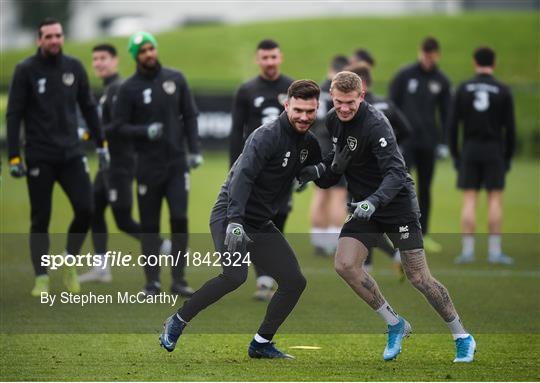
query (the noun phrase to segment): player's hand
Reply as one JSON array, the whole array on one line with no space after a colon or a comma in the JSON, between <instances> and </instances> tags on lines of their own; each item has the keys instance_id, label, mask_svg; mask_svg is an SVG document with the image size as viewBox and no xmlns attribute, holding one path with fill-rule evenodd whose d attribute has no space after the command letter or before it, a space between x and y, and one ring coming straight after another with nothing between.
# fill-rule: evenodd
<instances>
[{"instance_id":1,"label":"player's hand","mask_svg":"<svg viewBox=\"0 0 540 383\"><path fill-rule=\"evenodd\" d=\"M353 218L358 219L365 220L369 220L375 211L376 209L374 205L368 200L364 200L359 202L351 202L346 205L352 210Z\"/></svg>"},{"instance_id":2,"label":"player's hand","mask_svg":"<svg viewBox=\"0 0 540 383\"><path fill-rule=\"evenodd\" d=\"M110 163L110 155L108 149L105 147L101 148L97 148L96 150L97 156L98 154L99 171L103 171L109 169Z\"/></svg>"},{"instance_id":3,"label":"player's hand","mask_svg":"<svg viewBox=\"0 0 540 383\"><path fill-rule=\"evenodd\" d=\"M443 144L438 144L436 148L436 155L438 159L445 159L449 157L449 149L447 145Z\"/></svg>"},{"instance_id":4,"label":"player's hand","mask_svg":"<svg viewBox=\"0 0 540 383\"><path fill-rule=\"evenodd\" d=\"M18 156L11 158L9 161L9 170L11 175L15 178L20 178L25 176L26 174L26 170L24 165L20 157Z\"/></svg>"},{"instance_id":5,"label":"player's hand","mask_svg":"<svg viewBox=\"0 0 540 383\"><path fill-rule=\"evenodd\" d=\"M148 125L147 130L147 135L149 140L153 141L157 140L161 138L163 134L163 124L160 122L155 122Z\"/></svg>"},{"instance_id":6,"label":"player's hand","mask_svg":"<svg viewBox=\"0 0 540 383\"><path fill-rule=\"evenodd\" d=\"M226 235L224 243L230 253L238 252L245 253L248 243L254 242L249 238L242 225L242 224L232 222L227 225L226 231Z\"/></svg>"},{"instance_id":7,"label":"player's hand","mask_svg":"<svg viewBox=\"0 0 540 383\"><path fill-rule=\"evenodd\" d=\"M188 165L190 169L194 169L199 167L200 166L204 163L204 160L202 155L198 153L194 153L196 154L189 154L188 157Z\"/></svg>"},{"instance_id":8,"label":"player's hand","mask_svg":"<svg viewBox=\"0 0 540 383\"><path fill-rule=\"evenodd\" d=\"M332 172L339 174L343 174L345 171L352 157L352 153L348 146L349 145L344 145L341 150L336 149L331 167Z\"/></svg>"},{"instance_id":9,"label":"player's hand","mask_svg":"<svg viewBox=\"0 0 540 383\"><path fill-rule=\"evenodd\" d=\"M293 182L293 190L298 193L300 193L306 190L308 186L308 183L304 183L302 184L296 179L294 179Z\"/></svg>"},{"instance_id":10,"label":"player's hand","mask_svg":"<svg viewBox=\"0 0 540 383\"><path fill-rule=\"evenodd\" d=\"M303 187L303 185L308 183L308 182L316 180L320 178L326 169L326 166L322 162L315 165L309 165L302 168L297 175L297 179L299 183L299 187Z\"/></svg>"}]
</instances>

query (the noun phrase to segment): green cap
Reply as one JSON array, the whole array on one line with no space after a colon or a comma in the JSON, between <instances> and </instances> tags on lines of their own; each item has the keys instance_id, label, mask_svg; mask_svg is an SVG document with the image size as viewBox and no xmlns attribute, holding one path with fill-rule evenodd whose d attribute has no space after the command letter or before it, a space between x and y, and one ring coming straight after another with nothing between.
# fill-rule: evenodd
<instances>
[{"instance_id":1,"label":"green cap","mask_svg":"<svg viewBox=\"0 0 540 383\"><path fill-rule=\"evenodd\" d=\"M131 36L128 45L128 51L136 61L138 53L141 46L147 43L152 44L157 49L157 42L154 36L146 31L140 31Z\"/></svg>"}]
</instances>

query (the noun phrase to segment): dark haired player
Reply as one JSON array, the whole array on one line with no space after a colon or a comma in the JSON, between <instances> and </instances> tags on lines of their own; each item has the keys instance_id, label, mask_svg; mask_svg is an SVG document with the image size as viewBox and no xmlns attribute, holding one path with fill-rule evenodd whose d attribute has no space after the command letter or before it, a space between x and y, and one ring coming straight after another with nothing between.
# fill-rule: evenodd
<instances>
[{"instance_id":1,"label":"dark haired player","mask_svg":"<svg viewBox=\"0 0 540 383\"><path fill-rule=\"evenodd\" d=\"M46 267L41 265L41 256L49 251L48 229L52 210L52 193L55 182L59 183L70 201L74 215L68 231L66 254L79 254L84 239L90 225L93 207L92 200L92 190L87 159L84 154L78 132L77 105L79 107L97 147L100 169L108 168L109 156L100 123L96 104L90 90L87 74L80 61L63 53L64 36L62 26L57 19L45 19L38 27L38 52L17 65L10 86L6 117L7 125L8 152L11 176L18 178L26 176L31 208L30 249L36 280L31 294L36 297L49 291L49 278ZM69 292L78 293L80 288L75 267L65 267L64 282ZM22 161L20 151L20 124L24 122L25 140L25 167Z\"/></svg>"},{"instance_id":2,"label":"dark haired player","mask_svg":"<svg viewBox=\"0 0 540 383\"><path fill-rule=\"evenodd\" d=\"M489 234L488 245L488 259L489 263L512 264L514 260L501 252L502 196L505 183L505 174L509 170L515 147L515 125L513 99L509 88L493 77L495 65L495 51L488 47L479 47L473 54L476 75L459 86L454 97L449 123L449 141L451 153L458 173L458 187L464 191L464 200L461 218L463 236L462 241L463 247L461 255L456 259L456 263L469 263L475 261L474 248L474 235L476 223L476 207L478 191L483 188L487 189ZM463 125L463 138L461 148L458 144L459 126Z\"/></svg>"},{"instance_id":3,"label":"dark haired player","mask_svg":"<svg viewBox=\"0 0 540 383\"><path fill-rule=\"evenodd\" d=\"M282 62L283 56L278 43L270 39L266 39L259 42L256 49L256 62L259 67L259 75L241 85L236 94L232 112L232 124L230 138L230 166L232 166L242 151L246 139L254 130L263 124L270 122L278 118L283 111L288 88L294 80L281 73L280 67ZM263 301L269 300L274 292L273 288L274 282L260 266L255 266L257 277L257 288L253 298ZM292 194L273 218L273 222L282 233L292 205Z\"/></svg>"},{"instance_id":4,"label":"dark haired player","mask_svg":"<svg viewBox=\"0 0 540 383\"><path fill-rule=\"evenodd\" d=\"M389 97L406 116L412 128L411 138L404 146L404 156L408 169L417 168L418 197L421 214L420 221L424 238L424 244L427 251L438 252L442 250L441 245L428 235L431 200L431 185L434 172L436 157L448 157L448 149L445 144L446 134L445 130L451 98L450 89L450 81L437 65L440 55L440 47L438 41L432 37L428 37L423 40L420 48L418 61L401 69L396 75L390 84ZM440 119L437 118L437 110L440 114Z\"/></svg>"},{"instance_id":5,"label":"dark haired player","mask_svg":"<svg viewBox=\"0 0 540 383\"><path fill-rule=\"evenodd\" d=\"M189 186L189 170L202 164L203 160L200 152L197 119L198 112L186 79L181 72L161 66L158 59L157 42L152 34L145 32L137 32L129 40L128 50L137 64L136 73L124 82L120 88L114 114L114 128L121 134L133 138L137 155L137 165L136 174L141 230L142 250L145 255L157 255L162 242L159 233L162 201L166 200L169 208L172 248L176 263L172 267L172 283L171 292L183 296L190 296L193 292L184 278L185 259L184 255L187 249L188 235L187 209ZM161 289L159 265L147 265L145 266L146 284L142 292L148 295L160 294ZM186 157L186 141L189 153Z\"/></svg>"},{"instance_id":6,"label":"dark haired player","mask_svg":"<svg viewBox=\"0 0 540 383\"><path fill-rule=\"evenodd\" d=\"M269 302L265 317L249 347L248 351L250 358L292 358L273 347L272 338L296 305L306 285L294 252L272 220L288 196L293 182L300 169L309 164L318 163L321 159L320 149L316 139L309 130L316 119L320 90L317 84L310 80L297 80L289 87L287 99L284 104L286 110L278 118L261 126L248 137L243 151L233 165L223 186L211 214L210 227L216 250L221 253L222 273L204 284L180 309L165 321L163 333L160 337L161 345L170 352L174 350L178 339L185 327L199 312L239 287L247 280L248 264L244 262L226 265L225 252L245 254L248 250L252 262L261 266L278 283L278 289Z\"/></svg>"}]
</instances>

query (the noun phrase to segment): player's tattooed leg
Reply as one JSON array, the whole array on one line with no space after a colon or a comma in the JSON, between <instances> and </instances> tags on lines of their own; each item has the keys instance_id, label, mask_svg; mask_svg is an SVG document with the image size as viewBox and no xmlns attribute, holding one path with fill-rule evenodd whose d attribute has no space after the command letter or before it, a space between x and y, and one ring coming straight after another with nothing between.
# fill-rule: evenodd
<instances>
[{"instance_id":1,"label":"player's tattooed leg","mask_svg":"<svg viewBox=\"0 0 540 383\"><path fill-rule=\"evenodd\" d=\"M447 289L431 275L426 260L425 254L423 249L416 249L412 250L406 250L401 252L402 265L406 275L409 280L426 298L438 313L446 322L450 322L456 318L456 312L454 306Z\"/></svg>"},{"instance_id":2,"label":"player's tattooed leg","mask_svg":"<svg viewBox=\"0 0 540 383\"><path fill-rule=\"evenodd\" d=\"M357 240L352 238L344 237L339 240L335 261L335 267L336 271L363 300L371 307L376 310L380 308L385 301L375 280L364 270L363 265L367 255L367 248Z\"/></svg>"}]
</instances>

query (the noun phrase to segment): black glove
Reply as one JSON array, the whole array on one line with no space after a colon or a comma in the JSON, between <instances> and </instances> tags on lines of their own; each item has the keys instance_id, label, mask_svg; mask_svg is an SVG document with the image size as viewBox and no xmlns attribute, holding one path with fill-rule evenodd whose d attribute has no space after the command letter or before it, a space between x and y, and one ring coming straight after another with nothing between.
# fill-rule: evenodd
<instances>
[{"instance_id":1,"label":"black glove","mask_svg":"<svg viewBox=\"0 0 540 383\"><path fill-rule=\"evenodd\" d=\"M26 170L24 165L21 160L21 158L17 156L18 157L14 157L9 160L9 170L11 175L15 178L20 178L26 175Z\"/></svg>"},{"instance_id":2,"label":"black glove","mask_svg":"<svg viewBox=\"0 0 540 383\"><path fill-rule=\"evenodd\" d=\"M96 150L97 156L98 154L99 171L103 171L109 169L110 163L110 155L108 149L105 147L101 148L97 148Z\"/></svg>"},{"instance_id":3,"label":"black glove","mask_svg":"<svg viewBox=\"0 0 540 383\"><path fill-rule=\"evenodd\" d=\"M315 165L309 165L301 169L297 176L298 181L301 187L308 182L316 180L320 178L326 169L326 166L322 162Z\"/></svg>"},{"instance_id":4,"label":"black glove","mask_svg":"<svg viewBox=\"0 0 540 383\"><path fill-rule=\"evenodd\" d=\"M147 136L149 140L154 141L160 139L163 134L163 124L160 122L155 122L148 125L147 130Z\"/></svg>"},{"instance_id":5,"label":"black glove","mask_svg":"<svg viewBox=\"0 0 540 383\"><path fill-rule=\"evenodd\" d=\"M188 165L190 169L194 169L200 166L204 163L204 160L202 155L198 153L193 153L195 154L189 154L188 157Z\"/></svg>"},{"instance_id":6,"label":"black glove","mask_svg":"<svg viewBox=\"0 0 540 383\"><path fill-rule=\"evenodd\" d=\"M238 252L242 253L246 252L247 244L253 242L246 233L244 229L242 224L230 222L226 229L226 235L224 243L230 253Z\"/></svg>"},{"instance_id":7,"label":"black glove","mask_svg":"<svg viewBox=\"0 0 540 383\"><path fill-rule=\"evenodd\" d=\"M344 145L340 151L336 146L336 149L331 167L332 172L339 174L343 174L345 171L352 157L352 153L348 146L349 145Z\"/></svg>"}]
</instances>

